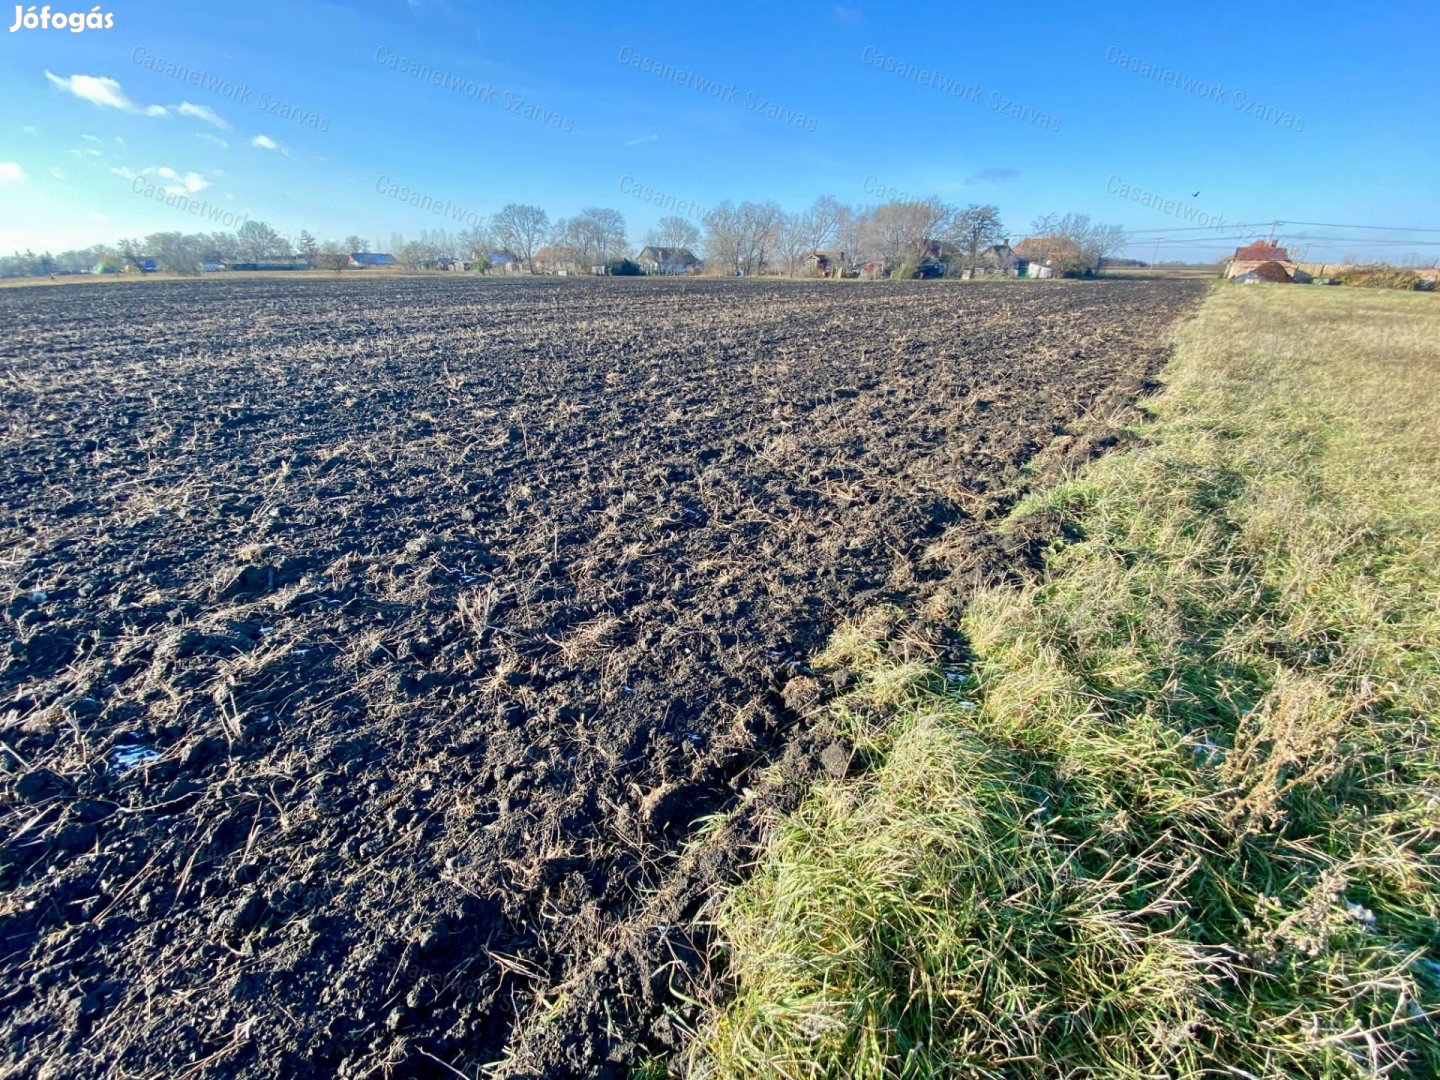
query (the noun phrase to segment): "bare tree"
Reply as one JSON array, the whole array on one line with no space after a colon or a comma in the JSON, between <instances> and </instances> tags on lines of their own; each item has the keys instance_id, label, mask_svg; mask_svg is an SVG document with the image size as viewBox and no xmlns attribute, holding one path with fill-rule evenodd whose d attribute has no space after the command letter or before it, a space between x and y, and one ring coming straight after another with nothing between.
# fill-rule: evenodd
<instances>
[{"instance_id":1,"label":"bare tree","mask_svg":"<svg viewBox=\"0 0 1440 1080\"><path fill-rule=\"evenodd\" d=\"M864 236L868 227L867 212L861 209L842 205L837 216L836 241L842 255L842 271L844 260L848 260L852 265L860 262Z\"/></svg>"},{"instance_id":2,"label":"bare tree","mask_svg":"<svg viewBox=\"0 0 1440 1080\"><path fill-rule=\"evenodd\" d=\"M726 200L715 207L705 217L706 234L705 243L707 258L714 266L732 268L748 276L762 271L777 239L782 212L775 202L756 203L748 201L737 206Z\"/></svg>"},{"instance_id":3,"label":"bare tree","mask_svg":"<svg viewBox=\"0 0 1440 1080\"><path fill-rule=\"evenodd\" d=\"M705 214L704 252L708 267L717 271L732 275L739 267L740 226L738 209L728 200L724 200Z\"/></svg>"},{"instance_id":4,"label":"bare tree","mask_svg":"<svg viewBox=\"0 0 1440 1080\"><path fill-rule=\"evenodd\" d=\"M692 250L698 247L700 242L700 230L693 224L683 217L671 215L660 219L656 226L646 234L645 241L647 245L669 249L681 249Z\"/></svg>"},{"instance_id":5,"label":"bare tree","mask_svg":"<svg viewBox=\"0 0 1440 1080\"><path fill-rule=\"evenodd\" d=\"M535 252L549 232L549 215L541 208L535 206L510 203L494 215L491 226L500 243L524 262L528 271L534 273L533 259Z\"/></svg>"},{"instance_id":6,"label":"bare tree","mask_svg":"<svg viewBox=\"0 0 1440 1080\"><path fill-rule=\"evenodd\" d=\"M863 237L863 244L868 253L899 268L903 266L918 266L928 253L928 245L946 233L953 210L934 197L922 200L893 201L879 205L869 212Z\"/></svg>"},{"instance_id":7,"label":"bare tree","mask_svg":"<svg viewBox=\"0 0 1440 1080\"><path fill-rule=\"evenodd\" d=\"M574 218L562 219L556 224L552 237L555 244L573 248L577 254L577 261L585 270L623 257L626 253L625 224L623 215L619 211L607 208L591 207L584 210Z\"/></svg>"},{"instance_id":8,"label":"bare tree","mask_svg":"<svg viewBox=\"0 0 1440 1080\"><path fill-rule=\"evenodd\" d=\"M811 252L823 252L834 244L838 237L842 218L847 210L832 196L827 195L817 198L799 218L800 228L804 235L804 242Z\"/></svg>"},{"instance_id":9,"label":"bare tree","mask_svg":"<svg viewBox=\"0 0 1440 1080\"><path fill-rule=\"evenodd\" d=\"M256 261L289 256L292 250L289 242L267 223L253 220L244 222L236 231L241 256L248 261Z\"/></svg>"},{"instance_id":10,"label":"bare tree","mask_svg":"<svg viewBox=\"0 0 1440 1080\"><path fill-rule=\"evenodd\" d=\"M178 232L164 232L150 235L145 240L145 247L161 269L175 274L196 275L201 272L200 236L183 234Z\"/></svg>"},{"instance_id":11,"label":"bare tree","mask_svg":"<svg viewBox=\"0 0 1440 1080\"><path fill-rule=\"evenodd\" d=\"M592 207L582 210L580 218L595 255L601 263L624 257L627 253L626 225L624 217L619 211L611 208Z\"/></svg>"},{"instance_id":12,"label":"bare tree","mask_svg":"<svg viewBox=\"0 0 1440 1080\"><path fill-rule=\"evenodd\" d=\"M803 266L806 256L817 249L811 242L812 232L805 214L801 213L782 213L778 222L775 246L776 250L782 261L786 272L791 277L798 276Z\"/></svg>"},{"instance_id":13,"label":"bare tree","mask_svg":"<svg viewBox=\"0 0 1440 1080\"><path fill-rule=\"evenodd\" d=\"M1071 212L1060 216L1053 213L1040 216L1031 222L1035 236L1055 241L1052 246L1061 257L1059 269L1072 273L1084 273L1097 269L1101 260L1123 248L1125 244L1125 235L1123 227L1093 221L1089 215Z\"/></svg>"},{"instance_id":14,"label":"bare tree","mask_svg":"<svg viewBox=\"0 0 1440 1080\"><path fill-rule=\"evenodd\" d=\"M973 203L955 213L947 237L960 253L966 266L973 267L978 264L981 251L999 242L1004 237L1004 227L1000 219L998 208L992 205L981 205Z\"/></svg>"},{"instance_id":15,"label":"bare tree","mask_svg":"<svg viewBox=\"0 0 1440 1080\"><path fill-rule=\"evenodd\" d=\"M478 224L461 232L457 238L458 254L474 265L483 270L488 269L490 256L495 247L495 241L488 228Z\"/></svg>"},{"instance_id":16,"label":"bare tree","mask_svg":"<svg viewBox=\"0 0 1440 1080\"><path fill-rule=\"evenodd\" d=\"M351 235L346 237L344 244L347 251L351 253L364 252L368 251L368 243L365 238L355 235Z\"/></svg>"},{"instance_id":17,"label":"bare tree","mask_svg":"<svg viewBox=\"0 0 1440 1080\"><path fill-rule=\"evenodd\" d=\"M349 252L334 240L329 240L321 244L315 257L315 264L317 268L334 271L337 275L349 267Z\"/></svg>"}]
</instances>

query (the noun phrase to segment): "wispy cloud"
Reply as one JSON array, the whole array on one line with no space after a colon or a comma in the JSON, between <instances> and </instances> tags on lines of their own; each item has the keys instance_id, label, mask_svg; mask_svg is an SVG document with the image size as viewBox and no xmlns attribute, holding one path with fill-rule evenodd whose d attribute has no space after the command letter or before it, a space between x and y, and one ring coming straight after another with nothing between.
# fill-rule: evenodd
<instances>
[{"instance_id":1,"label":"wispy cloud","mask_svg":"<svg viewBox=\"0 0 1440 1080\"><path fill-rule=\"evenodd\" d=\"M58 76L46 69L45 76L56 87L98 106L162 117L166 111L162 105L143 107L128 96L118 81L108 77L79 74L66 77Z\"/></svg>"},{"instance_id":2,"label":"wispy cloud","mask_svg":"<svg viewBox=\"0 0 1440 1080\"><path fill-rule=\"evenodd\" d=\"M640 137L627 141L624 145L628 147L653 142L657 142L659 138L658 134L650 134L645 136Z\"/></svg>"},{"instance_id":3,"label":"wispy cloud","mask_svg":"<svg viewBox=\"0 0 1440 1080\"><path fill-rule=\"evenodd\" d=\"M840 4L835 4L831 10L837 20L847 25L855 25L862 21L863 15L859 9Z\"/></svg>"},{"instance_id":4,"label":"wispy cloud","mask_svg":"<svg viewBox=\"0 0 1440 1080\"><path fill-rule=\"evenodd\" d=\"M251 139L250 144L253 147L263 149L269 151L277 151L283 154L289 153L283 146L270 137L264 134L259 134Z\"/></svg>"},{"instance_id":5,"label":"wispy cloud","mask_svg":"<svg viewBox=\"0 0 1440 1080\"><path fill-rule=\"evenodd\" d=\"M163 117L173 114L198 119L224 129L230 126L216 111L207 106L186 102L171 106L157 104L143 105L130 97L117 80L103 76L79 74L62 77L46 69L44 73L52 85L96 106L154 117Z\"/></svg>"},{"instance_id":6,"label":"wispy cloud","mask_svg":"<svg viewBox=\"0 0 1440 1080\"><path fill-rule=\"evenodd\" d=\"M16 183L25 181L25 172L19 163L13 162L0 162L0 183L12 182Z\"/></svg>"},{"instance_id":7,"label":"wispy cloud","mask_svg":"<svg viewBox=\"0 0 1440 1080\"><path fill-rule=\"evenodd\" d=\"M223 129L229 129L231 125L212 109L207 106L184 102L179 105L176 110L180 115L199 119Z\"/></svg>"},{"instance_id":8,"label":"wispy cloud","mask_svg":"<svg viewBox=\"0 0 1440 1080\"><path fill-rule=\"evenodd\" d=\"M138 174L134 172L127 167L123 166L114 166L110 167L109 171L114 174L128 180L133 180Z\"/></svg>"},{"instance_id":9,"label":"wispy cloud","mask_svg":"<svg viewBox=\"0 0 1440 1080\"><path fill-rule=\"evenodd\" d=\"M92 134L82 134L81 137L83 140L99 144L103 144L103 140Z\"/></svg>"},{"instance_id":10,"label":"wispy cloud","mask_svg":"<svg viewBox=\"0 0 1440 1080\"><path fill-rule=\"evenodd\" d=\"M228 141L224 139L207 132L200 132L195 136L200 140L221 149L228 149L230 145Z\"/></svg>"},{"instance_id":11,"label":"wispy cloud","mask_svg":"<svg viewBox=\"0 0 1440 1080\"><path fill-rule=\"evenodd\" d=\"M965 179L966 186L981 183L1007 183L1019 179L1020 173L1018 169L1010 168L987 168Z\"/></svg>"},{"instance_id":12,"label":"wispy cloud","mask_svg":"<svg viewBox=\"0 0 1440 1080\"><path fill-rule=\"evenodd\" d=\"M64 180L64 174L58 167L53 166L48 170L51 177L57 180Z\"/></svg>"}]
</instances>

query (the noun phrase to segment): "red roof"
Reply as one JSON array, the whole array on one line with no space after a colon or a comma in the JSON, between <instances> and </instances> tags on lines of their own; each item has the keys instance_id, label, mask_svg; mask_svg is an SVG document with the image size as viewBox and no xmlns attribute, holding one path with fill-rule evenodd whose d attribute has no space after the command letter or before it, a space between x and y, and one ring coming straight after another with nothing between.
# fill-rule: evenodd
<instances>
[{"instance_id":1,"label":"red roof","mask_svg":"<svg viewBox=\"0 0 1440 1080\"><path fill-rule=\"evenodd\" d=\"M1281 262L1290 261L1287 250L1268 241L1256 241L1246 246L1237 249L1233 258L1238 261Z\"/></svg>"}]
</instances>

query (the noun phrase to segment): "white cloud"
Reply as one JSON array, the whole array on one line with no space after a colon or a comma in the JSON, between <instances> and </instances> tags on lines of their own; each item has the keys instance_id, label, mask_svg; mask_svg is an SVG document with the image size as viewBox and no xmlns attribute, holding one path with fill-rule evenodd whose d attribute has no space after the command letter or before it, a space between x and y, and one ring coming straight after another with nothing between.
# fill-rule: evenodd
<instances>
[{"instance_id":1,"label":"white cloud","mask_svg":"<svg viewBox=\"0 0 1440 1080\"><path fill-rule=\"evenodd\" d=\"M156 104L141 105L127 95L118 81L109 77L78 74L67 77L58 76L46 69L46 78L56 87L98 106L155 117L164 117L172 113L201 120L222 128L230 126L219 114L207 106L186 102L174 107Z\"/></svg>"},{"instance_id":2,"label":"white cloud","mask_svg":"<svg viewBox=\"0 0 1440 1080\"><path fill-rule=\"evenodd\" d=\"M103 142L99 137L92 134L82 134L81 138L86 141L93 142L93 143L102 144Z\"/></svg>"},{"instance_id":3,"label":"white cloud","mask_svg":"<svg viewBox=\"0 0 1440 1080\"><path fill-rule=\"evenodd\" d=\"M127 167L123 166L113 166L108 170L116 175L128 180L132 180L138 175Z\"/></svg>"},{"instance_id":4,"label":"white cloud","mask_svg":"<svg viewBox=\"0 0 1440 1080\"><path fill-rule=\"evenodd\" d=\"M167 194L194 194L211 186L211 182L201 175L193 171L181 174L171 167L152 167L143 171L147 174L154 175L174 182L163 187Z\"/></svg>"},{"instance_id":5,"label":"white cloud","mask_svg":"<svg viewBox=\"0 0 1440 1080\"><path fill-rule=\"evenodd\" d=\"M282 151L281 146L274 140L265 134L260 134L252 138L250 146L272 151Z\"/></svg>"},{"instance_id":6,"label":"white cloud","mask_svg":"<svg viewBox=\"0 0 1440 1080\"><path fill-rule=\"evenodd\" d=\"M87 147L85 148L71 148L69 152L72 156L77 158L90 157L98 157L102 156L101 151Z\"/></svg>"},{"instance_id":7,"label":"white cloud","mask_svg":"<svg viewBox=\"0 0 1440 1080\"><path fill-rule=\"evenodd\" d=\"M36 134L38 130L36 126L32 125L26 125L21 128L21 130L24 134L31 135Z\"/></svg>"},{"instance_id":8,"label":"white cloud","mask_svg":"<svg viewBox=\"0 0 1440 1080\"><path fill-rule=\"evenodd\" d=\"M17 162L0 162L0 183L11 182L22 182L26 177L23 169Z\"/></svg>"},{"instance_id":9,"label":"white cloud","mask_svg":"<svg viewBox=\"0 0 1440 1080\"><path fill-rule=\"evenodd\" d=\"M64 180L64 174L58 167L52 166L49 170L49 175L56 180Z\"/></svg>"},{"instance_id":10,"label":"white cloud","mask_svg":"<svg viewBox=\"0 0 1440 1080\"><path fill-rule=\"evenodd\" d=\"M184 102L177 107L177 111L180 115L195 118L212 124L222 129L228 129L231 125L212 109L207 106Z\"/></svg>"},{"instance_id":11,"label":"white cloud","mask_svg":"<svg viewBox=\"0 0 1440 1080\"><path fill-rule=\"evenodd\" d=\"M628 147L638 145L645 143L655 142L659 140L658 134L652 134L627 141L624 145Z\"/></svg>"},{"instance_id":12,"label":"white cloud","mask_svg":"<svg viewBox=\"0 0 1440 1080\"><path fill-rule=\"evenodd\" d=\"M53 85L95 105L135 112L143 110L125 94L119 82L107 77L77 74L69 77L57 76L47 69L44 74Z\"/></svg>"},{"instance_id":13,"label":"white cloud","mask_svg":"<svg viewBox=\"0 0 1440 1080\"><path fill-rule=\"evenodd\" d=\"M224 139L207 132L200 132L195 136L200 140L217 147L221 149L228 149L230 144Z\"/></svg>"}]
</instances>

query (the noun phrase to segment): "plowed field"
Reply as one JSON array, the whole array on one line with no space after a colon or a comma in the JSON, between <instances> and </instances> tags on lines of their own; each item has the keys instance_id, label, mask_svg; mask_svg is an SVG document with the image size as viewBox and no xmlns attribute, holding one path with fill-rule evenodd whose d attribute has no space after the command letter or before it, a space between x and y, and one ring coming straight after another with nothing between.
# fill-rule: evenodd
<instances>
[{"instance_id":1,"label":"plowed field","mask_svg":"<svg viewBox=\"0 0 1440 1080\"><path fill-rule=\"evenodd\" d=\"M683 929L716 877L739 870L744 850L715 852L704 880L678 881L681 849L700 818L734 807L759 765L811 750L797 740L818 693L803 664L839 620L883 598L906 600L954 569L932 555L945 532L966 526L1080 415L1134 396L1159 365L1163 330L1199 300L1203 284L1150 282L841 285L711 281L489 282L357 277L329 281L208 281L0 290L0 964L4 1075L439 1076L497 1061L509 1076L621 1075L637 1041L665 1042L670 984L695 960Z\"/></svg>"}]
</instances>

